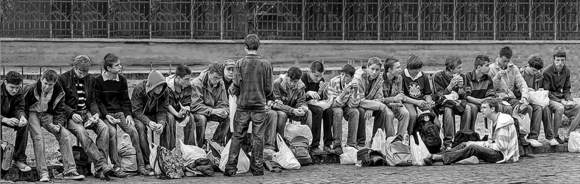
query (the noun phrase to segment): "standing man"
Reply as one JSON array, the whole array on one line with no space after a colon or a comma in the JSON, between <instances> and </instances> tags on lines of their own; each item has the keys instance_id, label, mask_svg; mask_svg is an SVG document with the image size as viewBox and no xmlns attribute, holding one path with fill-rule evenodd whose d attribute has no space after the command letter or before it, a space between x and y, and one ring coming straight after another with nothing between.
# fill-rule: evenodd
<instances>
[{"instance_id":1,"label":"standing man","mask_svg":"<svg viewBox=\"0 0 580 184\"><path fill-rule=\"evenodd\" d=\"M402 89L402 77L401 75L402 71L400 62L394 58L387 58L384 66L385 72L383 75L384 80L383 85L383 93L384 97L382 102L389 107L387 117L396 117L398 121L398 125L396 135L403 135L408 134L408 128L410 116L409 111L404 107L403 103L405 99L405 96ZM389 137L395 135L394 121L386 121L386 136Z\"/></svg>"},{"instance_id":2,"label":"standing man","mask_svg":"<svg viewBox=\"0 0 580 184\"><path fill-rule=\"evenodd\" d=\"M571 83L570 78L571 74L570 70L566 66L566 58L567 60L566 52L562 50L557 50L553 55L553 63L544 69L543 74L543 88L550 91L549 96L550 100L549 107L554 114L554 133L557 141L561 144L565 142L558 136L558 130L562 121L562 115L566 115L571 121L568 133L575 131L580 122L580 104L575 103L571 96Z\"/></svg>"},{"instance_id":3,"label":"standing man","mask_svg":"<svg viewBox=\"0 0 580 184\"><path fill-rule=\"evenodd\" d=\"M450 150L452 145L453 139L455 132L455 115L461 115L461 127L465 127L466 121L470 115L471 111L470 106L466 106L466 102L465 99L469 92L464 89L464 78L461 59L456 56L449 56L445 62L445 70L438 72L433 75L433 80L434 90L436 91L435 95L437 111L443 114L443 122L442 126L444 134L443 143L447 151ZM458 98L454 100L447 99L446 95L453 96L449 94L457 95Z\"/></svg>"},{"instance_id":4,"label":"standing man","mask_svg":"<svg viewBox=\"0 0 580 184\"><path fill-rule=\"evenodd\" d=\"M105 167L108 163L107 159L109 156L115 168L112 176L123 178L127 176L123 171L117 149L116 134L116 130L110 130L106 123L99 120L100 114L95 99L94 88L95 84L95 80L93 76L89 74L89 69L92 63L89 57L85 55L78 55L73 62L73 68L58 77L58 82L63 88L65 94L64 103L65 115L67 119L67 124L66 128L77 137L87 155L96 161L96 170L100 170L99 168ZM96 144L90 137L86 129L92 129L97 135L97 140ZM105 174L97 172L97 175Z\"/></svg>"},{"instance_id":5,"label":"standing man","mask_svg":"<svg viewBox=\"0 0 580 184\"><path fill-rule=\"evenodd\" d=\"M191 99L193 91L190 83L192 78L191 71L189 67L182 65L178 65L175 71L175 74L167 77L166 82L168 87L167 91L168 95L168 102L169 106L167 106L168 115L167 118L169 125L176 125L177 121L187 121L184 130L184 144L189 145L195 145L195 138L194 134L195 128L195 120L191 112L190 114L192 101ZM170 126L174 130L166 130L172 137L176 137L176 126ZM175 145L175 141L169 144L171 145Z\"/></svg>"},{"instance_id":6,"label":"standing man","mask_svg":"<svg viewBox=\"0 0 580 184\"><path fill-rule=\"evenodd\" d=\"M470 116L465 118L465 123L461 123L460 129L475 130L475 125L477 117L478 112L480 111L483 100L488 99L495 98L495 91L492 80L489 74L490 69L489 66L491 62L488 56L482 55L477 55L474 61L474 70L466 73L464 83L466 91L471 91L466 95L467 105L471 110Z\"/></svg>"},{"instance_id":7,"label":"standing man","mask_svg":"<svg viewBox=\"0 0 580 184\"><path fill-rule=\"evenodd\" d=\"M332 107L334 111L338 111L339 108L343 113L344 117L348 122L348 129L346 146L357 148L357 134L360 123L367 123L363 121L359 123L359 112L357 108L361 100L362 96L358 94L358 83L354 83L352 80L356 70L352 65L347 64L342 67L340 75L331 79L328 86L329 92L328 90L329 95L335 96L335 98ZM342 117L339 121L333 121L333 133L335 140L342 141ZM343 151L341 149L337 152Z\"/></svg>"},{"instance_id":8,"label":"standing man","mask_svg":"<svg viewBox=\"0 0 580 184\"><path fill-rule=\"evenodd\" d=\"M76 170L76 165L73 157L72 144L73 135L64 127L67 120L65 113L65 91L57 81L58 75L53 69L47 69L42 74L38 81L26 87L24 97L25 105L29 114L29 129L33 144L37 170L40 176L40 182L49 182L49 174L46 162L45 154L44 135L41 127L43 127L50 133L54 135L59 144L60 151L62 155L63 169L63 173L64 179L83 180L84 176L79 174ZM102 156L98 158L92 157L89 158L91 162L97 162L95 169L102 174L99 178L107 180L112 173L112 169L108 165L104 164L105 160L104 153L100 152Z\"/></svg>"},{"instance_id":9,"label":"standing man","mask_svg":"<svg viewBox=\"0 0 580 184\"><path fill-rule=\"evenodd\" d=\"M196 78L192 81L193 91L191 95L192 102L191 107L192 107L191 111L194 115L195 119L197 122L197 145L200 147L205 144L205 127L208 121L213 121L220 122L213 136L213 141L223 146L227 144L226 135L229 130L229 109L227 93L222 79L224 75L224 70L219 63L212 63L207 71L203 72Z\"/></svg>"},{"instance_id":10,"label":"standing man","mask_svg":"<svg viewBox=\"0 0 580 184\"><path fill-rule=\"evenodd\" d=\"M25 104L21 88L23 80L20 73L13 71L9 71L5 76L4 80L0 82L0 96L1 98L0 103L1 109L0 118L2 125L14 129L16 132L13 157L14 162L13 165L21 171L26 173L32 169L26 164L27 157L26 154L26 150L28 139L28 121L25 112Z\"/></svg>"},{"instance_id":11,"label":"standing man","mask_svg":"<svg viewBox=\"0 0 580 184\"><path fill-rule=\"evenodd\" d=\"M123 68L121 64L121 59L117 56L109 52L104 58L103 65L104 72L95 79L94 91L95 95L95 101L98 107L101 118L108 126L109 130L117 131L117 125L126 133L130 136L132 144L136 151L136 160L139 174L146 176L151 176L155 174L147 170L145 165L143 156L139 141L139 138L131 112L131 101L129 97L127 80L124 76L120 74ZM109 147L109 149L117 149L117 139L113 138ZM120 163L120 160L111 161L115 163Z\"/></svg>"},{"instance_id":12,"label":"standing man","mask_svg":"<svg viewBox=\"0 0 580 184\"><path fill-rule=\"evenodd\" d=\"M257 53L260 43L258 36L254 34L250 34L245 39L247 55L243 58L237 61L234 67L234 76L233 83L229 90L231 94L237 96L237 109L234 118L234 133L232 138L229 156L224 175L229 176L235 175L237 171L238 156L240 152L240 144L247 132L250 121L252 121L252 144L252 157L250 170L254 176L259 176L264 174L263 161L263 152L265 128L264 123L269 121L266 114L267 96L272 93L272 67L269 62L261 58Z\"/></svg>"}]
</instances>

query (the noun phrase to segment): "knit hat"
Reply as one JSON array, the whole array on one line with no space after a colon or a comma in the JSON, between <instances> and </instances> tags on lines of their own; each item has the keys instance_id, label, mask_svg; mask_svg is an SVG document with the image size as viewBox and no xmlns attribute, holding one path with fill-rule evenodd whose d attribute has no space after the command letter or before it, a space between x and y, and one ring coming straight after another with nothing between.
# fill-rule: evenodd
<instances>
[{"instance_id":1,"label":"knit hat","mask_svg":"<svg viewBox=\"0 0 580 184\"><path fill-rule=\"evenodd\" d=\"M73 66L74 66L78 69L82 71L88 71L92 63L91 59L88 56L84 55L79 55L75 57L73 61Z\"/></svg>"},{"instance_id":2,"label":"knit hat","mask_svg":"<svg viewBox=\"0 0 580 184\"><path fill-rule=\"evenodd\" d=\"M150 72L147 79L146 92L147 93L148 93L156 87L160 85L162 85L166 84L166 82L165 78L162 73L156 70L154 70Z\"/></svg>"}]
</instances>

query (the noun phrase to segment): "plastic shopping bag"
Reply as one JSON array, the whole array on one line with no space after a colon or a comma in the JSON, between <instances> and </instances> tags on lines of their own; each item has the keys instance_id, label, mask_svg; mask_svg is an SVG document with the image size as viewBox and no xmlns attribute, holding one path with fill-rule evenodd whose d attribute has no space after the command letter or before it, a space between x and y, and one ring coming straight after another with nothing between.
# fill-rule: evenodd
<instances>
[{"instance_id":1,"label":"plastic shopping bag","mask_svg":"<svg viewBox=\"0 0 580 184\"><path fill-rule=\"evenodd\" d=\"M153 143L150 143L149 148L150 146L150 155L149 160L154 163L152 167L154 168L154 172L156 176L161 175L161 170L157 162L155 162L157 159L157 147L159 146Z\"/></svg>"},{"instance_id":2,"label":"plastic shopping bag","mask_svg":"<svg viewBox=\"0 0 580 184\"><path fill-rule=\"evenodd\" d=\"M549 91L545 90L539 90L537 91L530 91L528 92L529 98L529 103L542 106L544 108L548 106L549 102Z\"/></svg>"},{"instance_id":3,"label":"plastic shopping bag","mask_svg":"<svg viewBox=\"0 0 580 184\"><path fill-rule=\"evenodd\" d=\"M280 134L277 134L277 143L279 151L273 154L273 161L274 161L279 164L285 169L300 169L300 164L298 160L297 160L292 152L289 148L285 143L285 142Z\"/></svg>"},{"instance_id":4,"label":"plastic shopping bag","mask_svg":"<svg viewBox=\"0 0 580 184\"><path fill-rule=\"evenodd\" d=\"M386 151L387 143L386 136L385 132L381 129L379 128L376 133L374 137L372 139L371 149L379 151L383 154L386 155Z\"/></svg>"},{"instance_id":5,"label":"plastic shopping bag","mask_svg":"<svg viewBox=\"0 0 580 184\"><path fill-rule=\"evenodd\" d=\"M343 150L343 154L340 155L340 164L345 165L353 165L356 163L357 159L357 152L356 148L352 147L344 147Z\"/></svg>"},{"instance_id":6,"label":"plastic shopping bag","mask_svg":"<svg viewBox=\"0 0 580 184\"><path fill-rule=\"evenodd\" d=\"M229 98L229 117L230 123L229 121L230 132L234 132L233 124L234 122L234 116L236 112L237 104L237 97L232 95L230 95Z\"/></svg>"},{"instance_id":7,"label":"plastic shopping bag","mask_svg":"<svg viewBox=\"0 0 580 184\"><path fill-rule=\"evenodd\" d=\"M190 145L185 145L180 139L179 141L179 147L181 148L182 156L182 157L185 162L184 166L185 165L188 165L198 159L202 158L206 158L206 154L204 150L196 146Z\"/></svg>"},{"instance_id":8,"label":"plastic shopping bag","mask_svg":"<svg viewBox=\"0 0 580 184\"><path fill-rule=\"evenodd\" d=\"M306 125L302 125L298 122L292 122L288 124L287 124L284 130L285 138L288 140L292 140L297 136L301 136L305 137L308 141L308 145L310 145L312 143L313 137L311 129Z\"/></svg>"},{"instance_id":9,"label":"plastic shopping bag","mask_svg":"<svg viewBox=\"0 0 580 184\"><path fill-rule=\"evenodd\" d=\"M580 152L580 132L575 131L570 133L568 144L568 151L571 152Z\"/></svg>"},{"instance_id":10,"label":"plastic shopping bag","mask_svg":"<svg viewBox=\"0 0 580 184\"><path fill-rule=\"evenodd\" d=\"M236 173L239 174L248 172L250 167L250 161L248 157L245 152L241 149L240 150L238 160L237 169L238 169ZM231 144L231 139L226 145L226 146L221 153L221 155L219 167L220 170L225 171L226 167L229 157L230 148Z\"/></svg>"},{"instance_id":11,"label":"plastic shopping bag","mask_svg":"<svg viewBox=\"0 0 580 184\"><path fill-rule=\"evenodd\" d=\"M531 121L528 115L527 114L523 114L519 113L516 111L514 111L512 115L513 117L514 118L518 120L520 128L520 133L522 133L526 134L530 133L530 125Z\"/></svg>"},{"instance_id":12,"label":"plastic shopping bag","mask_svg":"<svg viewBox=\"0 0 580 184\"><path fill-rule=\"evenodd\" d=\"M425 165L423 159L427 157L430 153L426 146L425 145L419 133L417 133L415 138L412 134L410 137L410 146L411 152L413 159L413 165L416 165L421 166Z\"/></svg>"}]
</instances>

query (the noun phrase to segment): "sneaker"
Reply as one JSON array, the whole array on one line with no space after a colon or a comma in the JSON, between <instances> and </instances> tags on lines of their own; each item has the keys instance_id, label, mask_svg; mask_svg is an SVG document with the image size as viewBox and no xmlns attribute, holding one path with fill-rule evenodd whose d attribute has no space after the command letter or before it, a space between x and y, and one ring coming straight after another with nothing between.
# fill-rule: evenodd
<instances>
[{"instance_id":1,"label":"sneaker","mask_svg":"<svg viewBox=\"0 0 580 184\"><path fill-rule=\"evenodd\" d=\"M344 153L343 150L344 149L340 146L338 146L334 148L334 150L335 154L340 155Z\"/></svg>"},{"instance_id":2,"label":"sneaker","mask_svg":"<svg viewBox=\"0 0 580 184\"><path fill-rule=\"evenodd\" d=\"M425 158L423 160L426 166L430 166L433 165L433 161L434 162L431 154L430 154Z\"/></svg>"},{"instance_id":3,"label":"sneaker","mask_svg":"<svg viewBox=\"0 0 580 184\"><path fill-rule=\"evenodd\" d=\"M153 176L154 174L155 173L151 172L148 170L143 166L139 166L138 171L139 175L146 176Z\"/></svg>"},{"instance_id":4,"label":"sneaker","mask_svg":"<svg viewBox=\"0 0 580 184\"><path fill-rule=\"evenodd\" d=\"M14 161L13 165L21 171L23 172L27 172L31 170L31 167L30 167L24 163L20 161Z\"/></svg>"},{"instance_id":5,"label":"sneaker","mask_svg":"<svg viewBox=\"0 0 580 184\"><path fill-rule=\"evenodd\" d=\"M527 140L523 138L519 138L519 141L522 146L527 146L531 144L527 141L525 141Z\"/></svg>"},{"instance_id":6,"label":"sneaker","mask_svg":"<svg viewBox=\"0 0 580 184\"><path fill-rule=\"evenodd\" d=\"M224 176L229 176L227 177L231 176L234 176L236 174L237 170L238 169L226 169L224 172Z\"/></svg>"},{"instance_id":7,"label":"sneaker","mask_svg":"<svg viewBox=\"0 0 580 184\"><path fill-rule=\"evenodd\" d=\"M102 180L109 181L111 180L110 175L111 177L114 173L114 171L112 169L108 168L106 169L104 169L100 175L99 178Z\"/></svg>"},{"instance_id":8,"label":"sneaker","mask_svg":"<svg viewBox=\"0 0 580 184\"><path fill-rule=\"evenodd\" d=\"M63 178L66 180L83 180L85 178L84 175L82 175L78 174L76 170L72 170L72 171L63 174Z\"/></svg>"},{"instance_id":9,"label":"sneaker","mask_svg":"<svg viewBox=\"0 0 580 184\"><path fill-rule=\"evenodd\" d=\"M557 140L553 139L550 139L546 141L552 146L555 146L560 144Z\"/></svg>"},{"instance_id":10,"label":"sneaker","mask_svg":"<svg viewBox=\"0 0 580 184\"><path fill-rule=\"evenodd\" d=\"M48 182L50 181L49 177L49 173L48 172L44 172L40 174L40 180L38 181L43 182Z\"/></svg>"},{"instance_id":11,"label":"sneaker","mask_svg":"<svg viewBox=\"0 0 580 184\"><path fill-rule=\"evenodd\" d=\"M320 155L325 154L325 151L322 150L318 147L313 147L311 148L310 149L310 154L315 155Z\"/></svg>"},{"instance_id":12,"label":"sneaker","mask_svg":"<svg viewBox=\"0 0 580 184\"><path fill-rule=\"evenodd\" d=\"M263 154L263 156L264 160L269 161L271 161L273 158L273 156L276 152L274 150L270 149L264 149Z\"/></svg>"},{"instance_id":13,"label":"sneaker","mask_svg":"<svg viewBox=\"0 0 580 184\"><path fill-rule=\"evenodd\" d=\"M324 146L323 149L323 151L329 154L335 154L335 151L331 148L328 146Z\"/></svg>"},{"instance_id":14,"label":"sneaker","mask_svg":"<svg viewBox=\"0 0 580 184\"><path fill-rule=\"evenodd\" d=\"M537 140L535 139L528 139L525 141L529 142L532 147L540 147L544 145Z\"/></svg>"},{"instance_id":15,"label":"sneaker","mask_svg":"<svg viewBox=\"0 0 580 184\"><path fill-rule=\"evenodd\" d=\"M111 176L117 177L120 178L124 178L128 176L128 174L124 172L122 168L121 167L117 167L116 169L115 167L113 174Z\"/></svg>"},{"instance_id":16,"label":"sneaker","mask_svg":"<svg viewBox=\"0 0 580 184\"><path fill-rule=\"evenodd\" d=\"M563 144L566 142L559 137L556 137L555 139L559 144Z\"/></svg>"}]
</instances>

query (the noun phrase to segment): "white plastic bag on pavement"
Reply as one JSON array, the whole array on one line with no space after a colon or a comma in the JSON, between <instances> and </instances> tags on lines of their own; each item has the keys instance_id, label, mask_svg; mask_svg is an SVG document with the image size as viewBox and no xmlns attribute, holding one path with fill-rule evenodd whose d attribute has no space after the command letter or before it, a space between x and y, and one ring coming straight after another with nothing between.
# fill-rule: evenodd
<instances>
[{"instance_id":1,"label":"white plastic bag on pavement","mask_svg":"<svg viewBox=\"0 0 580 184\"><path fill-rule=\"evenodd\" d=\"M343 154L340 155L340 164L345 165L353 165L356 163L357 157L357 149L353 147L344 147L343 150Z\"/></svg>"},{"instance_id":2,"label":"white plastic bag on pavement","mask_svg":"<svg viewBox=\"0 0 580 184\"><path fill-rule=\"evenodd\" d=\"M568 151L571 152L580 152L580 132L574 131L570 133L568 144Z\"/></svg>"},{"instance_id":3,"label":"white plastic bag on pavement","mask_svg":"<svg viewBox=\"0 0 580 184\"><path fill-rule=\"evenodd\" d=\"M479 163L479 159L475 156L471 156L471 157L458 161L457 164L470 165L477 164Z\"/></svg>"},{"instance_id":4,"label":"white plastic bag on pavement","mask_svg":"<svg viewBox=\"0 0 580 184\"><path fill-rule=\"evenodd\" d=\"M301 136L305 137L308 141L308 145L310 145L312 143L313 137L311 130L307 125L302 125L298 122L292 122L287 124L284 130L284 137L288 140L293 140L293 138L297 136Z\"/></svg>"},{"instance_id":5,"label":"white plastic bag on pavement","mask_svg":"<svg viewBox=\"0 0 580 184\"><path fill-rule=\"evenodd\" d=\"M206 154L204 150L196 146L190 145L185 145L180 139L178 143L181 149L182 155L183 160L185 161L184 165L188 165L198 159L202 158L206 158L207 155Z\"/></svg>"},{"instance_id":6,"label":"white plastic bag on pavement","mask_svg":"<svg viewBox=\"0 0 580 184\"><path fill-rule=\"evenodd\" d=\"M157 147L159 146L153 143L150 143L149 147L150 149L150 158L149 156L150 163L153 163L153 166L155 175L159 175L161 174L161 170L159 166L156 161L157 157Z\"/></svg>"},{"instance_id":7,"label":"white plastic bag on pavement","mask_svg":"<svg viewBox=\"0 0 580 184\"><path fill-rule=\"evenodd\" d=\"M234 116L236 111L237 105L237 97L232 95L230 95L229 98L229 117L230 123L229 121L230 132L234 132L233 124L234 122Z\"/></svg>"},{"instance_id":8,"label":"white plastic bag on pavement","mask_svg":"<svg viewBox=\"0 0 580 184\"><path fill-rule=\"evenodd\" d=\"M372 139L371 149L373 149L379 151L383 154L386 155L386 150L387 144L386 135L384 131L383 130L379 128Z\"/></svg>"},{"instance_id":9,"label":"white plastic bag on pavement","mask_svg":"<svg viewBox=\"0 0 580 184\"><path fill-rule=\"evenodd\" d=\"M273 158L272 160L279 164L285 169L296 169L294 170L300 169L300 165L301 166L299 162L295 157L293 153L286 144L281 135L277 133L277 143L279 151L273 154Z\"/></svg>"},{"instance_id":10,"label":"white plastic bag on pavement","mask_svg":"<svg viewBox=\"0 0 580 184\"><path fill-rule=\"evenodd\" d=\"M425 164L423 160L425 158L430 154L429 151L426 147L419 133L418 134L417 132L416 137L418 141L416 142L413 135L410 136L410 146L411 152L413 159L413 165L423 166Z\"/></svg>"},{"instance_id":11,"label":"white plastic bag on pavement","mask_svg":"<svg viewBox=\"0 0 580 184\"><path fill-rule=\"evenodd\" d=\"M240 150L238 160L237 169L238 169L236 173L239 174L248 172L250 167L250 161L245 152L241 149ZM219 167L220 170L225 171L229 156L229 154L231 143L231 139L226 145L221 154L220 162Z\"/></svg>"}]
</instances>

